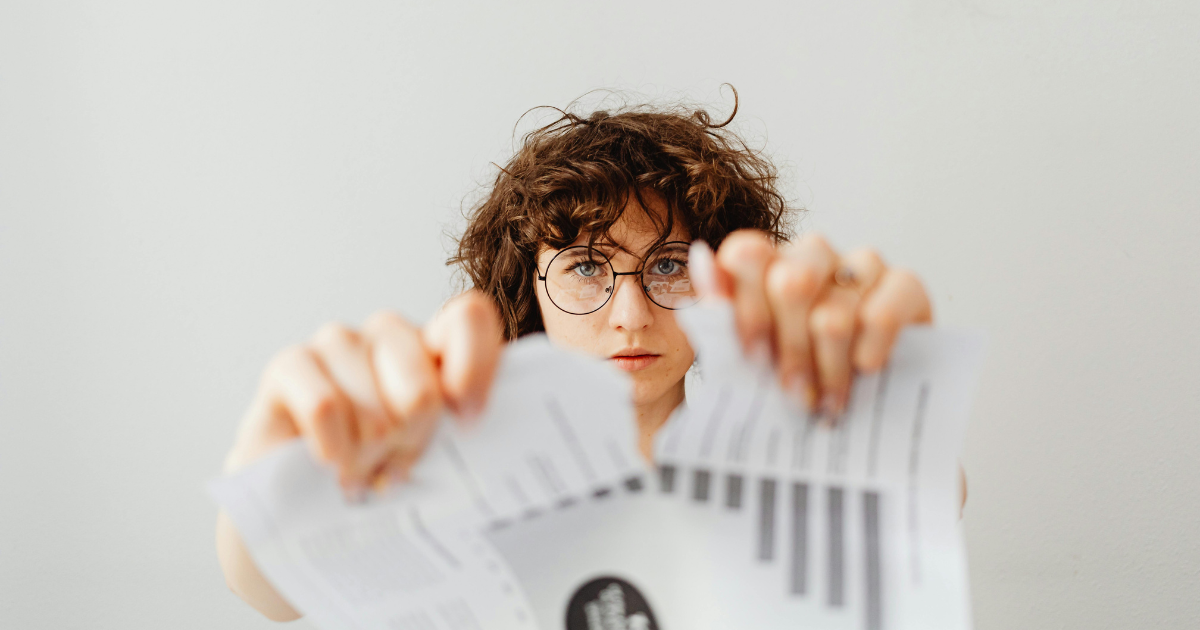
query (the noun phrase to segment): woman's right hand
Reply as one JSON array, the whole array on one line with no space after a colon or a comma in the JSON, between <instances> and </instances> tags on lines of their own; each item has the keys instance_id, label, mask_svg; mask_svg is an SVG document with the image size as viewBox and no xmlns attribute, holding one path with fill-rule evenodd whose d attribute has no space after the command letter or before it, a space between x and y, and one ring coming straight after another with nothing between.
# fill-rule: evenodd
<instances>
[{"instance_id":1,"label":"woman's right hand","mask_svg":"<svg viewBox=\"0 0 1200 630\"><path fill-rule=\"evenodd\" d=\"M484 406L504 342L501 322L492 300L472 290L449 301L425 328L419 329L393 313L381 312L370 317L360 332L334 323L322 327L307 344L288 347L269 362L224 467L229 474L252 462L285 441L301 437L317 458L336 470L341 485L355 496L372 484L405 478L430 439L441 411L448 408L462 418L477 416ZM229 588L270 619L284 622L300 616L258 570L230 519L223 511L218 515L217 536L218 557Z\"/></svg>"},{"instance_id":2,"label":"woman's right hand","mask_svg":"<svg viewBox=\"0 0 1200 630\"><path fill-rule=\"evenodd\" d=\"M492 300L473 290L447 302L422 330L393 313L379 312L370 317L360 331L326 323L308 343L283 349L269 363L226 459L226 473L232 473L289 439L302 438L319 460L329 464L348 493L359 494L369 486L405 477L425 448L442 409L450 409L462 418L472 418L484 408L504 343L502 324ZM225 511L217 516L217 555L229 589L271 620L290 620L300 616L259 571Z\"/></svg>"},{"instance_id":3,"label":"woman's right hand","mask_svg":"<svg viewBox=\"0 0 1200 630\"><path fill-rule=\"evenodd\" d=\"M503 345L501 321L491 300L475 290L450 300L423 330L391 312L374 313L359 331L335 323L322 326L308 343L285 348L269 362L225 465L228 474L257 459L282 442L301 436L317 459L336 469L342 488L355 495L372 485L405 478L429 441L442 410L448 408L464 419L477 415L485 403Z\"/></svg>"}]
</instances>

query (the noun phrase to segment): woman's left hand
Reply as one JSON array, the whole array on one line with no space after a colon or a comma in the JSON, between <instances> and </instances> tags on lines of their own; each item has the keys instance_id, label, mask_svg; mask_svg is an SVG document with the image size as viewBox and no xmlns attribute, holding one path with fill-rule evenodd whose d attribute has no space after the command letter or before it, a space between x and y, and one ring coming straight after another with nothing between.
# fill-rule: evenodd
<instances>
[{"instance_id":1,"label":"woman's left hand","mask_svg":"<svg viewBox=\"0 0 1200 630\"><path fill-rule=\"evenodd\" d=\"M910 271L888 267L876 251L864 248L841 256L819 235L809 234L778 249L764 233L753 230L740 230L729 235L716 253L712 289L733 301L739 335L747 353L770 352L774 358L785 390L809 407L836 416L846 408L854 372L874 372L885 366L900 329L911 324L928 324L932 321L931 302L919 278Z\"/></svg>"}]
</instances>

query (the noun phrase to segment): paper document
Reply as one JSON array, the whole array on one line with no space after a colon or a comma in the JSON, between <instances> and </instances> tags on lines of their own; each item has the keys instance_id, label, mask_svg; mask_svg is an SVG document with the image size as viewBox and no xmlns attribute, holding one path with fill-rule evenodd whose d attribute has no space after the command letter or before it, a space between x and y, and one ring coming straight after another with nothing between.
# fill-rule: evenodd
<instances>
[{"instance_id":1,"label":"paper document","mask_svg":"<svg viewBox=\"0 0 1200 630\"><path fill-rule=\"evenodd\" d=\"M320 628L416 630L518 629L566 630L719 630L739 628L923 629L971 627L965 556L958 520L958 459L982 345L977 335L917 328L902 334L885 371L856 378L848 410L832 430L783 396L769 367L748 362L738 349L728 305L702 305L677 313L700 358L703 382L656 437L654 466L639 454L626 376L600 361L556 348L539 335L507 347L485 412L469 428L446 419L410 481L356 504L345 501L332 472L317 464L300 442L289 444L237 474L212 482L209 490L231 516L259 568L285 598Z\"/></svg>"}]
</instances>

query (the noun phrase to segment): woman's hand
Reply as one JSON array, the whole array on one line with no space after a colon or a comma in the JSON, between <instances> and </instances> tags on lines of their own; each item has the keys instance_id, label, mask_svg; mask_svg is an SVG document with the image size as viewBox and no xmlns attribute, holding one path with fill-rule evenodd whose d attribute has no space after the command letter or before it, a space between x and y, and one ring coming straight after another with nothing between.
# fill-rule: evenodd
<instances>
[{"instance_id":1,"label":"woman's hand","mask_svg":"<svg viewBox=\"0 0 1200 630\"><path fill-rule=\"evenodd\" d=\"M323 326L308 343L287 348L275 356L265 369L256 395L244 419L235 444L226 461L226 472L231 472L256 459L281 442L301 436L318 459L336 468L343 488L355 492L382 481L404 478L427 444L443 407L469 418L483 408L503 344L501 321L490 299L473 290L450 301L422 331L394 313L382 312L371 316L360 331L333 323Z\"/></svg>"},{"instance_id":2,"label":"woman's hand","mask_svg":"<svg viewBox=\"0 0 1200 630\"><path fill-rule=\"evenodd\" d=\"M772 352L785 390L807 406L836 416L847 406L853 372L874 372L885 366L898 333L904 326L932 322L931 303L921 281L911 271L889 268L874 250L864 249L840 256L820 235L809 235L777 249L763 232L742 229L727 236L714 257L713 290L733 301L739 334L747 353Z\"/></svg>"},{"instance_id":3,"label":"woman's hand","mask_svg":"<svg viewBox=\"0 0 1200 630\"><path fill-rule=\"evenodd\" d=\"M361 331L334 324L323 326L308 343L284 349L269 362L225 464L227 474L247 465L284 441L302 437L317 458L336 468L343 488L356 495L371 485L404 478L429 441L441 410L446 407L468 418L483 409L503 345L501 322L492 301L474 290L449 301L424 329L419 329L393 313L379 313L370 317ZM218 557L230 589L269 618L283 622L300 616L257 569L230 518L223 511L218 515L217 536Z\"/></svg>"}]
</instances>

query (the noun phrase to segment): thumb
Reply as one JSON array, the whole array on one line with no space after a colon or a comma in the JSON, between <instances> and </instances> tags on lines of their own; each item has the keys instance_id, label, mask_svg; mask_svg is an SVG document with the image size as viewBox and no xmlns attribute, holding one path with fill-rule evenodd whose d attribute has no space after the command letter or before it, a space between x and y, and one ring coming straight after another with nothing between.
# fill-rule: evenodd
<instances>
[{"instance_id":1,"label":"thumb","mask_svg":"<svg viewBox=\"0 0 1200 630\"><path fill-rule=\"evenodd\" d=\"M729 273L716 265L714 252L707 243L701 240L695 240L689 248L689 271L692 282L698 295L701 300L711 297L724 300L732 299L733 293L733 280Z\"/></svg>"}]
</instances>

